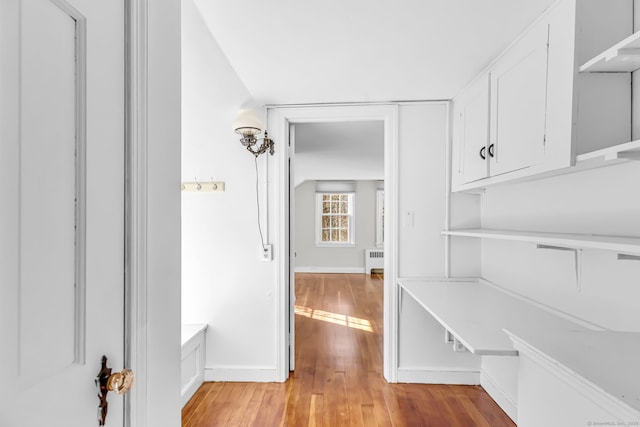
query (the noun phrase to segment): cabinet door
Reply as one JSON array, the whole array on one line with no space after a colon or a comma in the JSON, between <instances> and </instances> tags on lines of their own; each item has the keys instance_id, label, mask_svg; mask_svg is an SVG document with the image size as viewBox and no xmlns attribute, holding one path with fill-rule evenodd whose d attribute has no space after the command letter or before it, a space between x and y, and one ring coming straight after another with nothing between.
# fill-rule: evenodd
<instances>
[{"instance_id":1,"label":"cabinet door","mask_svg":"<svg viewBox=\"0 0 640 427\"><path fill-rule=\"evenodd\" d=\"M511 48L491 72L491 144L488 150L490 157L490 174L496 175L536 165L544 161L546 117L548 45L548 24L542 23L535 27Z\"/></svg>"},{"instance_id":2,"label":"cabinet door","mask_svg":"<svg viewBox=\"0 0 640 427\"><path fill-rule=\"evenodd\" d=\"M488 155L487 150L489 135L489 75L483 77L457 97L454 103L453 153L454 169L454 184L462 184L488 177Z\"/></svg>"}]
</instances>

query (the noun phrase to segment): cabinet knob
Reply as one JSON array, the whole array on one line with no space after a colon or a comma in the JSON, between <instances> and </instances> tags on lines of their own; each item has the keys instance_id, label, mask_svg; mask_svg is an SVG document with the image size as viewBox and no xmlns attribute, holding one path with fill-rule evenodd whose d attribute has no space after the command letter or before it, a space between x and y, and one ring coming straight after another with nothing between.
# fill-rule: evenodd
<instances>
[{"instance_id":1,"label":"cabinet knob","mask_svg":"<svg viewBox=\"0 0 640 427\"><path fill-rule=\"evenodd\" d=\"M480 149L479 153L480 157L484 160L486 160L485 149L486 151L486 146L484 146Z\"/></svg>"},{"instance_id":2,"label":"cabinet knob","mask_svg":"<svg viewBox=\"0 0 640 427\"><path fill-rule=\"evenodd\" d=\"M494 157L494 144L491 144L488 149L488 152L490 157Z\"/></svg>"}]
</instances>

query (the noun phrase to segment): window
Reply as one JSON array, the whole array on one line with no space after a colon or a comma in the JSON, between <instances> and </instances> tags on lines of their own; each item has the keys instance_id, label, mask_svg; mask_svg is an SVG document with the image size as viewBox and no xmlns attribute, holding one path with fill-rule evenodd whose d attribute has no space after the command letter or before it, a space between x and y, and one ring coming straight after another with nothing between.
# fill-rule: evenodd
<instances>
[{"instance_id":1,"label":"window","mask_svg":"<svg viewBox=\"0 0 640 427\"><path fill-rule=\"evenodd\" d=\"M354 235L354 193L316 193L316 244L319 246L353 246L355 242Z\"/></svg>"},{"instance_id":2,"label":"window","mask_svg":"<svg viewBox=\"0 0 640 427\"><path fill-rule=\"evenodd\" d=\"M384 190L378 189L376 192L376 246L379 248L384 246Z\"/></svg>"}]
</instances>

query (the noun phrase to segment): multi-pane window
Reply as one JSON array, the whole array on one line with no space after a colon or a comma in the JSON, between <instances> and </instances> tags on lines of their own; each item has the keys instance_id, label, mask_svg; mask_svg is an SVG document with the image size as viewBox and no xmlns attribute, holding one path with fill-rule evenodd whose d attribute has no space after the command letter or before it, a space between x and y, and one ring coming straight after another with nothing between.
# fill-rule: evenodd
<instances>
[{"instance_id":1,"label":"multi-pane window","mask_svg":"<svg viewBox=\"0 0 640 427\"><path fill-rule=\"evenodd\" d=\"M354 193L317 193L317 222L316 241L318 245L354 245L353 205Z\"/></svg>"}]
</instances>

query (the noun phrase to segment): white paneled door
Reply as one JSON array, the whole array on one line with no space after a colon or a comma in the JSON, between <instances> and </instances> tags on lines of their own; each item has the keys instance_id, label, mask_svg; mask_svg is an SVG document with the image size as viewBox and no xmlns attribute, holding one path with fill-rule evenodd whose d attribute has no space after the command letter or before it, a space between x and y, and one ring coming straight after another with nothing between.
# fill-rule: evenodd
<instances>
[{"instance_id":1,"label":"white paneled door","mask_svg":"<svg viewBox=\"0 0 640 427\"><path fill-rule=\"evenodd\" d=\"M116 0L1 0L0 9L0 364L0 427L60 426L85 427L98 425L98 392L94 383L102 356L106 355L113 370L123 369L124 265L124 2ZM106 426L123 426L123 398L110 392Z\"/></svg>"}]
</instances>

